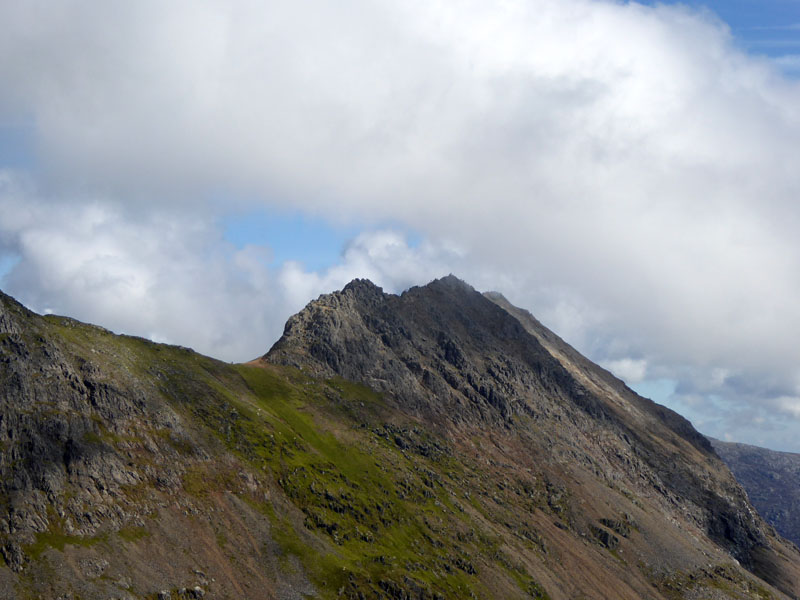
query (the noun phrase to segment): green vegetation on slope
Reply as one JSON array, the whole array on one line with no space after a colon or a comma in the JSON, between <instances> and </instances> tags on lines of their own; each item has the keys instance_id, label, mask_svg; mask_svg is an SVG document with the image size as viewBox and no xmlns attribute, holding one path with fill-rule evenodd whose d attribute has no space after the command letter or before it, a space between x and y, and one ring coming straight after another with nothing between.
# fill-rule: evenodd
<instances>
[{"instance_id":1,"label":"green vegetation on slope","mask_svg":"<svg viewBox=\"0 0 800 600\"><path fill-rule=\"evenodd\" d=\"M73 356L88 356L108 377L109 386L125 387L131 381L154 385L176 410L198 425L194 442L205 446L204 435L216 439L240 458L263 485L281 488L282 498L246 490L238 474L201 461L186 469L182 479L185 492L204 503L217 491L233 490L270 520L273 539L281 546L286 557L295 555L324 597L400 597L404 593L416 598L491 597L497 585L519 597L547 598L545 591L512 556L496 531L486 525L486 515L498 511L498 505L486 505L484 497L497 496L498 490L483 490L484 484L442 440L417 424L386 422L390 412L380 396L367 387L340 379L319 382L294 369L245 365L230 365L196 354L185 348L159 345L140 338L121 336L59 317L46 318L62 342L61 346ZM95 430L84 435L84 443L117 445L133 441L108 430L99 418ZM63 543L96 543L79 537L62 540L55 534L42 534L35 548L38 554L48 546L63 549ZM149 432L179 452L190 456L193 445L165 430ZM126 527L114 539L132 542L148 536L147 529ZM535 533L519 539L522 548L537 548Z\"/></svg>"},{"instance_id":2,"label":"green vegetation on slope","mask_svg":"<svg viewBox=\"0 0 800 600\"><path fill-rule=\"evenodd\" d=\"M345 597L359 593L388 594L401 590L425 597L453 597L488 596L478 572L482 565L492 565L492 570L505 573L509 568L497 564L498 544L484 534L477 533L471 518L455 507L446 483L437 473L443 467L453 470L458 465L430 441L415 445L415 440L404 441L401 430L391 436L364 421L355 431L347 421L337 421L334 411L344 406L348 412L357 406L366 418L381 408L379 400L372 390L342 381L322 383L308 379L297 373L242 365L235 369L247 386L235 398L236 382L217 388L236 409L236 413L204 416L227 422L219 431L225 442L253 465L270 473L289 499L304 514L303 526L328 538L333 546L321 549L304 542L289 520L277 516L273 506L260 507L272 518L275 536L286 552L296 554L323 590L341 592ZM516 573L512 579L530 585L530 578ZM425 439L425 434L417 429L412 437ZM326 428L344 427L336 434ZM324 411L326 419L314 418Z\"/></svg>"},{"instance_id":3,"label":"green vegetation on slope","mask_svg":"<svg viewBox=\"0 0 800 600\"><path fill-rule=\"evenodd\" d=\"M463 480L463 466L451 456L452 452L419 427L402 427L382 424L379 417L383 406L379 396L366 387L340 380L318 382L294 370L242 365L231 368L213 361L202 363L213 398L198 397L197 382L182 372L168 384L172 397L193 399L186 406L215 430L224 443L256 469L268 473L304 516L302 526L329 539L330 545L309 544L307 536L297 533L295 524L266 501L253 502L273 521L273 536L287 552L298 556L323 593L350 595L370 594L414 593L421 597L489 597L485 582L501 578L519 587L519 596L547 597L543 590L522 568L504 555L496 536L474 521L479 511L468 511L455 499L456 479ZM204 474L202 478L187 479L187 489L202 495L200 480L207 487L230 487L234 484ZM488 577L479 577L484 568Z\"/></svg>"}]
</instances>

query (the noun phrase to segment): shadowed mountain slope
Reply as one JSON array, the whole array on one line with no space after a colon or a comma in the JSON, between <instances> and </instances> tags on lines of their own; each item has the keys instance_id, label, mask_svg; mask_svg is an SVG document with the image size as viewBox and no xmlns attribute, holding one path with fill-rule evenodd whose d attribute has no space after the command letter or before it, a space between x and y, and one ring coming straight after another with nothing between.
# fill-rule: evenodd
<instances>
[{"instance_id":1,"label":"shadowed mountain slope","mask_svg":"<svg viewBox=\"0 0 800 600\"><path fill-rule=\"evenodd\" d=\"M722 463L684 419L639 397L495 294L491 300L451 276L395 297L362 280L316 300L288 322L285 334L264 359L233 366L184 349L113 333L63 317L36 315L0 293L0 598L372 598L429 600L449 598L797 598L800 587L800 553L765 525Z\"/></svg>"},{"instance_id":2,"label":"shadowed mountain slope","mask_svg":"<svg viewBox=\"0 0 800 600\"><path fill-rule=\"evenodd\" d=\"M717 452L747 492L751 501L760 514L783 536L800 546L800 454L774 451L746 444L725 442L712 439L711 442Z\"/></svg>"}]
</instances>

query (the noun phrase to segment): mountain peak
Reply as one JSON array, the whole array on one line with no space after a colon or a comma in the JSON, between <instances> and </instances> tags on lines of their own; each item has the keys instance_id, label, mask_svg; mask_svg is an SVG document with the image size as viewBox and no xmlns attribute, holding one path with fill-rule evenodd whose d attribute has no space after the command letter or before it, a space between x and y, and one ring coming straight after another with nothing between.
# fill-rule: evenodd
<instances>
[{"instance_id":1,"label":"mountain peak","mask_svg":"<svg viewBox=\"0 0 800 600\"><path fill-rule=\"evenodd\" d=\"M415 286L409 289L416 290L447 290L451 292L475 292L474 288L466 282L451 273L421 286ZM365 278L355 278L345 285L340 293L350 293L360 296L374 297L381 296L385 294L384 290L369 279Z\"/></svg>"},{"instance_id":2,"label":"mountain peak","mask_svg":"<svg viewBox=\"0 0 800 600\"><path fill-rule=\"evenodd\" d=\"M481 295L465 282L451 274L422 286L411 288L401 295L384 294L380 288L366 280L353 280L342 292L320 297L290 319L283 335L265 357L268 361L302 367L327 376L337 375L366 383L394 397L405 406L414 406L421 410L445 411L457 404L464 408L456 412L458 420L509 418L515 410L500 390L484 386L471 390L448 384L446 379L456 377L457 369L468 367L468 355L483 353L482 363L490 356L499 357L503 352L503 346L509 339L528 348L523 361L545 360L554 369L560 368L535 340L526 334L516 319Z\"/></svg>"},{"instance_id":3,"label":"mountain peak","mask_svg":"<svg viewBox=\"0 0 800 600\"><path fill-rule=\"evenodd\" d=\"M434 280L427 285L430 286L447 286L455 288L466 288L473 291L475 289L465 281L450 273L450 274Z\"/></svg>"},{"instance_id":4,"label":"mountain peak","mask_svg":"<svg viewBox=\"0 0 800 600\"><path fill-rule=\"evenodd\" d=\"M373 296L378 295L383 295L383 289L375 284L371 280L364 278L357 278L350 281L342 290L343 293L350 292L359 295L369 295Z\"/></svg>"},{"instance_id":5,"label":"mountain peak","mask_svg":"<svg viewBox=\"0 0 800 600\"><path fill-rule=\"evenodd\" d=\"M451 273L438 279L433 280L427 284L414 289L436 290L451 294L466 293L477 293L475 289L469 284Z\"/></svg>"},{"instance_id":6,"label":"mountain peak","mask_svg":"<svg viewBox=\"0 0 800 600\"><path fill-rule=\"evenodd\" d=\"M593 476L610 481L621 477L632 490L646 481L658 481L666 500L661 509L694 515L692 521L746 566L754 566L757 549L765 545L768 534L749 508L743 491L719 461L707 441L682 416L637 395L615 377L581 355L525 311L512 306L500 293L482 294L457 277L450 275L410 289L401 295L384 294L380 288L365 280L352 281L342 293L322 296L290 319L284 335L262 359L269 363L294 366L325 378L336 376L366 384L378 392L399 411L436 426L457 439L475 430L513 431L524 439L537 434L530 451L570 465L592 465ZM711 485L708 472L720 471ZM357 290L357 302L346 300ZM671 452L685 457L677 462Z\"/></svg>"}]
</instances>

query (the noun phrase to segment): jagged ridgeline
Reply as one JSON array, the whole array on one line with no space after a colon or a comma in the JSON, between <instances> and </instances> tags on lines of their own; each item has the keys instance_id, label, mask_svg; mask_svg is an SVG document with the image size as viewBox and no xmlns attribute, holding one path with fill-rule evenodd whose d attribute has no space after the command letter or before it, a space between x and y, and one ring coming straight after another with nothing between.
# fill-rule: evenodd
<instances>
[{"instance_id":1,"label":"jagged ridgeline","mask_svg":"<svg viewBox=\"0 0 800 600\"><path fill-rule=\"evenodd\" d=\"M451 276L395 297L366 281L353 281L343 291L321 297L289 320L283 336L265 356L248 364L229 365L182 348L113 333L63 317L37 315L0 294L0 598L456 598L797 598L800 594L800 552L763 522L707 441L677 414L640 397L498 294L481 294Z\"/></svg>"}]
</instances>

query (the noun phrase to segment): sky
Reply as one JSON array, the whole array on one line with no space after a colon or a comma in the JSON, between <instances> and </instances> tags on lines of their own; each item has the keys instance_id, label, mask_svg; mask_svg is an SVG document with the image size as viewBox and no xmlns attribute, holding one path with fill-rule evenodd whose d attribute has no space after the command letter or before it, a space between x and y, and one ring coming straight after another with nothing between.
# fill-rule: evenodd
<instances>
[{"instance_id":1,"label":"sky","mask_svg":"<svg viewBox=\"0 0 800 600\"><path fill-rule=\"evenodd\" d=\"M701 432L719 438L800 453L800 235L800 1L786 0L642 3L599 0L411 0L191 1L0 1L0 288L36 311L62 313L121 332L183 345L227 361L246 361L262 354L278 339L287 318L317 296L365 276L393 294L453 272L479 290L498 290L638 391L686 415Z\"/></svg>"}]
</instances>

